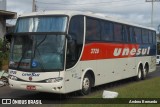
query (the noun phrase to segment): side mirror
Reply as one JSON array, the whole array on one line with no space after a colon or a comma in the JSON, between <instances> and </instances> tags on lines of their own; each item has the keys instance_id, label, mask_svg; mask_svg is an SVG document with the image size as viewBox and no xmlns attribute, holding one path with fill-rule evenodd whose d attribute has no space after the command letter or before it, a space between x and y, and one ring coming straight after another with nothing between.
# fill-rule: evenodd
<instances>
[{"instance_id":1,"label":"side mirror","mask_svg":"<svg viewBox=\"0 0 160 107\"><path fill-rule=\"evenodd\" d=\"M8 42L11 42L13 35L13 33L7 33L6 32L5 37Z\"/></svg>"},{"instance_id":2,"label":"side mirror","mask_svg":"<svg viewBox=\"0 0 160 107\"><path fill-rule=\"evenodd\" d=\"M71 35L67 34L66 39L67 37L68 43L72 43L73 40Z\"/></svg>"}]
</instances>

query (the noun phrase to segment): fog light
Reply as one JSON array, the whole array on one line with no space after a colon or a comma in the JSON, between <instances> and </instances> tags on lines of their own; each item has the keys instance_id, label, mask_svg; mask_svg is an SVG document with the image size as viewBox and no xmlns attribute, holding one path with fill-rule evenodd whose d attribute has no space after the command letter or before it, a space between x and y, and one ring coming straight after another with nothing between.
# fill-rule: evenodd
<instances>
[{"instance_id":1,"label":"fog light","mask_svg":"<svg viewBox=\"0 0 160 107\"><path fill-rule=\"evenodd\" d=\"M15 77L17 76L9 75L9 79L13 80L17 80L19 78Z\"/></svg>"}]
</instances>

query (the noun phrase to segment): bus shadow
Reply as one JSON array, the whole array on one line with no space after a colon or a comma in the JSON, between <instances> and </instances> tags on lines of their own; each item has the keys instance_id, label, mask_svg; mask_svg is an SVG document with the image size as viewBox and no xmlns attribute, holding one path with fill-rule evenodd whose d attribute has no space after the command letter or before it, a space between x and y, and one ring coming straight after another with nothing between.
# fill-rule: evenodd
<instances>
[{"instance_id":1,"label":"bus shadow","mask_svg":"<svg viewBox=\"0 0 160 107\"><path fill-rule=\"evenodd\" d=\"M52 104L54 100L54 103L62 103L66 101L68 101L75 98L92 98L92 96L96 93L103 93L103 90L111 90L113 88L122 87L128 84L138 82L140 81L136 81L134 77L131 78L129 78L113 82L97 86L93 88L92 89L91 93L89 95L85 96L81 96L78 92L78 91L66 94L56 94L52 93L38 92L30 94L27 94L20 97L22 98L31 99L35 98L33 99L40 99L44 100L48 102L52 102ZM157 71L150 74L148 76L146 79L146 80L149 79L154 78L152 77L160 76L160 73L157 69Z\"/></svg>"},{"instance_id":2,"label":"bus shadow","mask_svg":"<svg viewBox=\"0 0 160 107\"><path fill-rule=\"evenodd\" d=\"M21 96L21 98L31 99L35 98L33 99L40 99L50 101L58 101L56 102L62 101L66 101L70 99L77 98L89 98L91 97L89 96L97 92L102 91L105 89L108 89L116 87L125 85L126 84L134 82L134 79L132 78L128 78L130 79L126 79L110 83L94 87L93 89L92 87L92 92L90 94L90 95L84 96L81 96L78 91L66 94L58 94L50 93L42 92L38 92L34 93Z\"/></svg>"}]
</instances>

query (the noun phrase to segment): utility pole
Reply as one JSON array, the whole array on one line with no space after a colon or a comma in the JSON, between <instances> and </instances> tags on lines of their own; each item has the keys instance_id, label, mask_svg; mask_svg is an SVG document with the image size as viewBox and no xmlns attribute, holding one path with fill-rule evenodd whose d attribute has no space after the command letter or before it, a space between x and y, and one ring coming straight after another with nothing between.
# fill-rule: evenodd
<instances>
[{"instance_id":1,"label":"utility pole","mask_svg":"<svg viewBox=\"0 0 160 107\"><path fill-rule=\"evenodd\" d=\"M36 10L36 0L33 0L32 3L32 12L36 12L37 8Z\"/></svg>"},{"instance_id":2,"label":"utility pole","mask_svg":"<svg viewBox=\"0 0 160 107\"><path fill-rule=\"evenodd\" d=\"M153 9L154 5L153 7L154 3L153 0L152 1L152 6L151 19L151 27L153 27L153 15L154 9L153 11L154 7Z\"/></svg>"},{"instance_id":3,"label":"utility pole","mask_svg":"<svg viewBox=\"0 0 160 107\"><path fill-rule=\"evenodd\" d=\"M152 2L152 6L151 15L151 27L153 27L153 23L154 17L153 19L154 15L154 2L160 2L160 0L146 0L146 2Z\"/></svg>"}]
</instances>

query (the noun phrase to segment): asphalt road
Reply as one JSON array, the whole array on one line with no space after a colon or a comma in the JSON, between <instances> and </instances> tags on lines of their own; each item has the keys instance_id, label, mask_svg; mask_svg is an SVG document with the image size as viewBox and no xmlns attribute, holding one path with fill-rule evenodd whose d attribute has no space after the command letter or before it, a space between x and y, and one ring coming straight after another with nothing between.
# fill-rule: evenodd
<instances>
[{"instance_id":1,"label":"asphalt road","mask_svg":"<svg viewBox=\"0 0 160 107\"><path fill-rule=\"evenodd\" d=\"M0 87L0 98L23 98L21 99L29 98L42 99L40 98L45 99L45 98L48 99L53 99L53 103L55 98L58 99L63 99L64 97L69 99L70 98L78 98L82 96L78 96L80 95L76 93L78 92L74 92L66 95L54 94L50 93L34 92L19 90L15 90L11 89L7 86L3 86L5 87ZM116 87L121 87L125 85L134 83L135 81L131 78L132 79L127 79L111 83L99 86L92 89L92 93L88 96L90 96L94 95L94 93L100 92L102 93L104 89L108 89ZM158 66L157 69L158 70L154 72L149 74L147 78L148 79L154 78L156 77L160 77L160 66ZM60 101L63 102L63 100Z\"/></svg>"}]
</instances>

